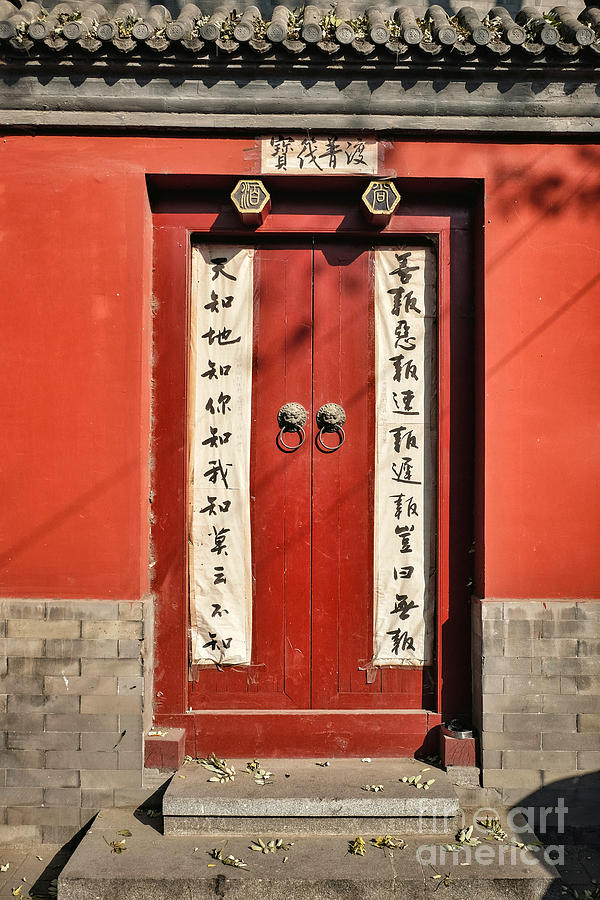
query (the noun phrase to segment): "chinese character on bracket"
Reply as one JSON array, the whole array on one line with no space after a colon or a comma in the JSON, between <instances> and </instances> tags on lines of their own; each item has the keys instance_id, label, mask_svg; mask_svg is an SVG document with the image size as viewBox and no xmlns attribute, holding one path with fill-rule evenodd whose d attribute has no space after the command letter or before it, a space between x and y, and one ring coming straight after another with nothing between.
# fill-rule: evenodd
<instances>
[{"instance_id":1,"label":"chinese character on bracket","mask_svg":"<svg viewBox=\"0 0 600 900\"><path fill-rule=\"evenodd\" d=\"M239 217L245 225L257 226L262 224L270 211L271 198L262 181L258 179L242 179L237 184L231 194L231 199Z\"/></svg>"},{"instance_id":2,"label":"chinese character on bracket","mask_svg":"<svg viewBox=\"0 0 600 900\"><path fill-rule=\"evenodd\" d=\"M401 198L392 180L373 180L368 185L361 198L361 205L363 213L369 222L378 227L383 227L388 224L398 205Z\"/></svg>"}]
</instances>

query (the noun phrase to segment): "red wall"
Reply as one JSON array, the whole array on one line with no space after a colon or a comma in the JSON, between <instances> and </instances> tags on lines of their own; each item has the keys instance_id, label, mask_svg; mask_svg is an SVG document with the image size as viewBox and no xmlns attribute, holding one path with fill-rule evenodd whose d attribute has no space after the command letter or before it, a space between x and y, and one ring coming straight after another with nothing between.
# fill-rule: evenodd
<instances>
[{"instance_id":1,"label":"red wall","mask_svg":"<svg viewBox=\"0 0 600 900\"><path fill-rule=\"evenodd\" d=\"M8 136L0 144L0 227L2 267L0 382L2 386L2 449L0 484L0 594L7 596L134 598L148 588L148 450L150 359L151 223L144 173L253 172L257 159L252 140ZM482 441L484 453L484 595L490 597L600 597L598 488L600 316L600 149L582 146L404 142L387 150L386 165L401 177L478 178L485 181L485 327Z\"/></svg>"}]
</instances>

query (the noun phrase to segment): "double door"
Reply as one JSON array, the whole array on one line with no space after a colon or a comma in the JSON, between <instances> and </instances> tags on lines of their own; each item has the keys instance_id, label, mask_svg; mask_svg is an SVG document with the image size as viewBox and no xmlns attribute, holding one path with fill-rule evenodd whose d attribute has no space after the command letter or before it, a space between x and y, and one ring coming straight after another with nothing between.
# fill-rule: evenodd
<instances>
[{"instance_id":1,"label":"double door","mask_svg":"<svg viewBox=\"0 0 600 900\"><path fill-rule=\"evenodd\" d=\"M355 711L357 726L365 712L380 710L415 710L435 708L435 666L373 666L376 401L375 330L375 249L362 243L344 243L336 238L289 243L261 243L253 249L252 377L249 481L252 589L251 657L248 665L193 666L189 697L191 710L276 711L298 715L305 711ZM286 403L299 403L306 409L305 439L300 447L301 432L288 429L281 436L277 413ZM317 412L326 403L336 403L345 410L344 436L336 429L318 435ZM312 736L304 736L308 750Z\"/></svg>"}]
</instances>

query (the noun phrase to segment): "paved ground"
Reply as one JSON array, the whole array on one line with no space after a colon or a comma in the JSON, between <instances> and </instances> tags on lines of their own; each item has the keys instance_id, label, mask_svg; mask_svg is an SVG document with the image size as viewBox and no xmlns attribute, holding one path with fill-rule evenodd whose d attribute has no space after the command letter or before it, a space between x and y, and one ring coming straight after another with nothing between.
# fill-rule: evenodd
<instances>
[{"instance_id":1,"label":"paved ground","mask_svg":"<svg viewBox=\"0 0 600 900\"><path fill-rule=\"evenodd\" d=\"M43 900L54 900L56 896L56 880L77 845L73 841L63 847L50 844L45 844L24 848L16 848L0 845L0 869L8 864L9 868L5 871L0 871L0 900L12 900L16 897L25 900L29 898L43 898Z\"/></svg>"},{"instance_id":2,"label":"paved ground","mask_svg":"<svg viewBox=\"0 0 600 900\"><path fill-rule=\"evenodd\" d=\"M43 900L56 900L56 881L80 841L75 839L63 847L47 844L19 848L6 846L0 847L0 868L9 863L9 868L0 874L0 900L39 898ZM562 886L554 889L552 893L541 894L545 900L551 896L580 898L600 898L600 847L581 842L564 844L564 865L558 865ZM427 890L449 900L455 896L457 877L453 878L454 884L446 885L443 879L433 879L433 868L426 883ZM113 831L116 824L127 824L129 812L123 810L123 816L111 811L110 821L105 824ZM125 857L112 855L108 847L103 862L106 866L123 863ZM244 859L260 860L261 864L272 862L269 857L260 857L246 849ZM154 819L145 824L153 830L161 827L161 819ZM520 893L512 893L509 886L503 897L521 897ZM459 877L467 874L469 868L465 867L459 870ZM351 864L355 867L361 863L361 859L350 859ZM95 827L105 830L102 822L98 819ZM439 874L446 875L447 866L438 869ZM221 867L224 873L229 874L228 870ZM346 864L348 858L341 854ZM468 894L470 900L474 895Z\"/></svg>"}]
</instances>

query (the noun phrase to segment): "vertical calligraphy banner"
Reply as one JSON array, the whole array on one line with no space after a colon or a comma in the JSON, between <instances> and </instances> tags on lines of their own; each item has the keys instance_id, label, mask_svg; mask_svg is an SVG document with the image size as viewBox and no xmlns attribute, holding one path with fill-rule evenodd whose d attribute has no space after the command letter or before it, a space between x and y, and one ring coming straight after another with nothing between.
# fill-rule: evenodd
<instances>
[{"instance_id":1,"label":"vertical calligraphy banner","mask_svg":"<svg viewBox=\"0 0 600 900\"><path fill-rule=\"evenodd\" d=\"M252 598L249 488L253 323L253 249L218 246L197 246L193 248L190 334L189 503L189 581L191 614L192 664L250 664Z\"/></svg>"},{"instance_id":2,"label":"vertical calligraphy banner","mask_svg":"<svg viewBox=\"0 0 600 900\"><path fill-rule=\"evenodd\" d=\"M433 662L435 594L435 553L436 477L435 472L436 406L435 350L436 266L434 252L427 248L383 248L375 250L375 339L376 429L374 524L374 666L423 666Z\"/></svg>"}]
</instances>

